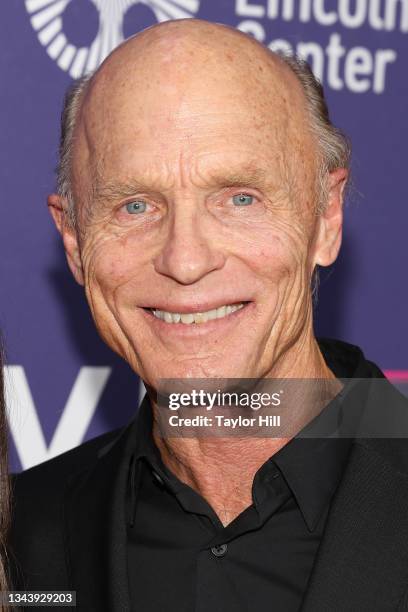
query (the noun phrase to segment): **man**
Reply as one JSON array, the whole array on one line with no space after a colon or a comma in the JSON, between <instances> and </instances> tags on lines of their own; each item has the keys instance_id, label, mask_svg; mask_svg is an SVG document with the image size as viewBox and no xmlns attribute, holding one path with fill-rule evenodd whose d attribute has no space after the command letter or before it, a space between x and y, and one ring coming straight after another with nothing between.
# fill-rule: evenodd
<instances>
[{"instance_id":1,"label":"man","mask_svg":"<svg viewBox=\"0 0 408 612\"><path fill-rule=\"evenodd\" d=\"M121 355L144 381L148 392L136 419L122 431L107 434L17 477L13 553L17 560L16 581L20 588L76 591L79 610L203 611L403 610L408 581L408 452L404 441L330 436L325 439L290 436L172 436L160 429L158 394L162 379L297 379L334 385L341 406L352 406L352 416L369 403L366 395L356 394L350 381L383 377L356 347L333 341L317 341L313 332L311 288L316 267L334 263L341 244L343 194L348 177L349 151L346 141L330 124L321 88L303 63L281 58L235 29L196 20L181 20L149 28L118 47L93 76L80 82L69 96L64 113L58 193L49 197L49 208L63 240L69 266L77 282L83 285L97 328L110 347ZM405 403L386 382L386 407L391 403L404 415ZM289 408L304 417L307 401L300 397ZM332 402L320 414L329 415Z\"/></svg>"}]
</instances>

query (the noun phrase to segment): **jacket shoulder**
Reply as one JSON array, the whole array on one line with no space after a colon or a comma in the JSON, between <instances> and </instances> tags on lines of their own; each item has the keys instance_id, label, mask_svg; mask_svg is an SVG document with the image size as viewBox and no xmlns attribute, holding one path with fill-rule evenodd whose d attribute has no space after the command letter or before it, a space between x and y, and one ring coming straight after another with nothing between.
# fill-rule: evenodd
<instances>
[{"instance_id":1,"label":"jacket shoulder","mask_svg":"<svg viewBox=\"0 0 408 612\"><path fill-rule=\"evenodd\" d=\"M376 454L384 461L400 472L408 475L408 398L386 379L372 381L372 390L370 394L369 408L366 412L367 416L363 424L363 431L357 443Z\"/></svg>"},{"instance_id":2,"label":"jacket shoulder","mask_svg":"<svg viewBox=\"0 0 408 612\"><path fill-rule=\"evenodd\" d=\"M73 449L18 474L12 475L12 520L9 549L11 581L14 587L23 590L31 589L46 590L69 590L64 537L64 498L67 485L72 477L91 468L98 459L98 456L111 446L123 430L117 429L90 440Z\"/></svg>"},{"instance_id":3,"label":"jacket shoulder","mask_svg":"<svg viewBox=\"0 0 408 612\"><path fill-rule=\"evenodd\" d=\"M23 490L35 489L38 487L50 490L50 480L55 478L60 485L63 485L70 476L78 472L85 470L97 460L98 454L111 445L121 433L124 430L122 428L105 433L55 457L39 464L20 473L12 475L13 492ZM52 492L55 497L55 489Z\"/></svg>"}]
</instances>

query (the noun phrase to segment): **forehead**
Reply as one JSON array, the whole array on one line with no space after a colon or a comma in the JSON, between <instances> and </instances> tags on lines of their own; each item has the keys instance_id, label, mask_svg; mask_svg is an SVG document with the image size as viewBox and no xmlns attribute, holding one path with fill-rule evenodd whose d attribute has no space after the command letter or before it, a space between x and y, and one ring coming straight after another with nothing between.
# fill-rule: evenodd
<instances>
[{"instance_id":1,"label":"forehead","mask_svg":"<svg viewBox=\"0 0 408 612\"><path fill-rule=\"evenodd\" d=\"M160 175L169 181L180 173L192 173L198 176L215 173L220 166L229 167L232 163L238 167L270 166L272 172L282 164L293 162L307 164L312 156L313 148L308 128L303 96L285 70L280 69L274 74L271 66L259 63L235 66L213 66L210 61L195 72L187 69L170 74L172 68L161 66L147 78L145 68L138 70L134 67L126 75L108 71L100 77L85 100L78 128L74 159L74 179L83 177L102 178L108 182L140 173L147 177Z\"/></svg>"}]
</instances>

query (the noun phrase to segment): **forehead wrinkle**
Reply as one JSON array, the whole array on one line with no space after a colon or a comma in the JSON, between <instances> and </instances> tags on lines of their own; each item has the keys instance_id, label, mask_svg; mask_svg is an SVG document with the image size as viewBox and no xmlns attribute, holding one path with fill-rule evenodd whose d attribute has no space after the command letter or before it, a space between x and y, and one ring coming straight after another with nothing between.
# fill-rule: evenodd
<instances>
[{"instance_id":1,"label":"forehead wrinkle","mask_svg":"<svg viewBox=\"0 0 408 612\"><path fill-rule=\"evenodd\" d=\"M129 195L133 195L138 192L164 192L172 189L174 185L174 181L172 176L168 169L165 169L165 164L163 164L161 170L153 172L151 168L147 170L140 170L132 172L130 176L124 177L120 177L106 178L101 171L101 166L95 176L93 187L93 191L95 199L115 199Z\"/></svg>"},{"instance_id":2,"label":"forehead wrinkle","mask_svg":"<svg viewBox=\"0 0 408 612\"><path fill-rule=\"evenodd\" d=\"M116 200L143 192L152 195L164 194L176 189L188 190L192 186L203 190L213 188L237 186L258 188L266 190L275 186L282 178L282 161L280 154L269 160L260 158L249 161L243 159L235 160L230 156L216 159L215 162L208 160L207 156L194 158L189 150L180 151L173 172L168 165L163 163L161 169L153 171L151 165L147 171L140 170L126 178L115 178L109 179L104 176L102 164L96 165L92 190L92 199L96 201L109 201ZM161 174L165 168L167 173ZM244 153L247 158L249 153Z\"/></svg>"}]
</instances>

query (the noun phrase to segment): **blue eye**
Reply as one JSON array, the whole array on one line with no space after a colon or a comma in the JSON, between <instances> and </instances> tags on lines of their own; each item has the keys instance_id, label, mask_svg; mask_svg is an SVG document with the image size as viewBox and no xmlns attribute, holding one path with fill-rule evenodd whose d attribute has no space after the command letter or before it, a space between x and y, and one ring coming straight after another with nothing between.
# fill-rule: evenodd
<instances>
[{"instance_id":1,"label":"blue eye","mask_svg":"<svg viewBox=\"0 0 408 612\"><path fill-rule=\"evenodd\" d=\"M128 213L132 214L136 214L140 213L145 212L146 208L146 202L145 202L141 200L137 200L126 204L126 209Z\"/></svg>"},{"instance_id":2,"label":"blue eye","mask_svg":"<svg viewBox=\"0 0 408 612\"><path fill-rule=\"evenodd\" d=\"M234 196L233 196L232 200L235 206L245 206L250 205L253 203L254 197L250 195L241 193Z\"/></svg>"}]
</instances>

